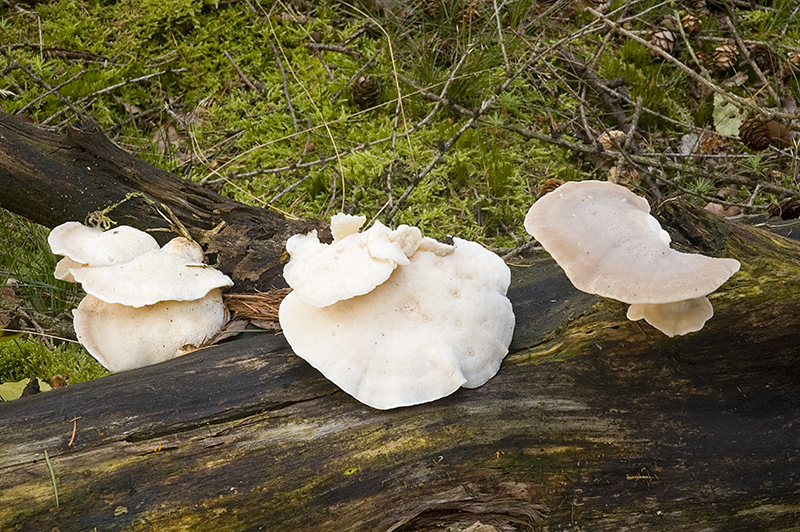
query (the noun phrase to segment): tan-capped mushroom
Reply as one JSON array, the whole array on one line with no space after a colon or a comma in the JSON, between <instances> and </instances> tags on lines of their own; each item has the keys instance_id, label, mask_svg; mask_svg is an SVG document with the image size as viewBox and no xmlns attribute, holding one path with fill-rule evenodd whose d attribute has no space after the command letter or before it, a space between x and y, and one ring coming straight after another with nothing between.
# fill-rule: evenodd
<instances>
[{"instance_id":1,"label":"tan-capped mushroom","mask_svg":"<svg viewBox=\"0 0 800 532\"><path fill-rule=\"evenodd\" d=\"M580 290L632 304L628 315L632 319L643 319L669 336L685 334L699 329L714 314L705 296L714 291L739 269L740 263L734 259L717 258L679 252L669 247L669 236L649 213L649 203L626 188L612 183L596 181L567 182L533 204L525 219L525 228L551 255L564 270L571 282Z\"/></svg>"}]
</instances>

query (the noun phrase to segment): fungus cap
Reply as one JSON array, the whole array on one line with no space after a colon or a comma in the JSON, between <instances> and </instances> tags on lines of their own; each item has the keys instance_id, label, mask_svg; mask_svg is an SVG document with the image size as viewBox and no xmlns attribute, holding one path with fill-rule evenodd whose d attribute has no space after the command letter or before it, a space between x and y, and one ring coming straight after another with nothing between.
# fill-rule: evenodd
<instances>
[{"instance_id":1,"label":"fungus cap","mask_svg":"<svg viewBox=\"0 0 800 532\"><path fill-rule=\"evenodd\" d=\"M73 312L75 330L79 341L103 366L112 371L120 371L137 368L175 358L183 347L189 345L199 348L204 341L222 328L226 315L220 289L213 289L200 299L191 301L162 301L155 304L137 308L103 301L88 294Z\"/></svg>"},{"instance_id":2,"label":"fungus cap","mask_svg":"<svg viewBox=\"0 0 800 532\"><path fill-rule=\"evenodd\" d=\"M461 386L476 387L483 384L496 373L507 352L514 329L514 316L511 304L505 294L510 282L510 271L501 258L476 243L454 238L456 248L443 256L430 251L419 250L412 255L408 265L397 268L386 281L366 294L340 301L322 309L304 303L293 291L281 303L279 315L282 329L293 350L346 392L373 408L386 409L423 403L449 395Z\"/></svg>"},{"instance_id":3,"label":"fungus cap","mask_svg":"<svg viewBox=\"0 0 800 532\"><path fill-rule=\"evenodd\" d=\"M66 222L53 229L48 236L48 242L53 253L65 257L56 266L55 276L59 279L74 282L70 269L84 267L102 267L125 263L146 252L159 249L159 245L153 237L144 232L129 226L120 226L107 231L85 226L77 222Z\"/></svg>"},{"instance_id":4,"label":"fungus cap","mask_svg":"<svg viewBox=\"0 0 800 532\"><path fill-rule=\"evenodd\" d=\"M612 183L596 181L567 182L538 200L530 209L525 219L525 229L536 238L564 270L572 283L580 290L629 303L669 303L702 297L714 291L739 269L739 262L733 259L708 257L703 255L682 253L670 248L668 236L649 212L649 203L626 188Z\"/></svg>"},{"instance_id":5,"label":"fungus cap","mask_svg":"<svg viewBox=\"0 0 800 532\"><path fill-rule=\"evenodd\" d=\"M439 252L452 251L452 247L441 244L437 247L421 236L419 229L403 225L394 231L377 221L368 231L357 232L366 220L363 216L353 216L340 213L332 217L331 228L334 239L330 245L319 242L316 231L303 235L294 235L287 240L286 248L292 259L284 266L284 278L294 290L295 297L306 304L323 308L340 301L368 293L388 279L396 267L408 265L409 259L421 245Z\"/></svg>"},{"instance_id":6,"label":"fungus cap","mask_svg":"<svg viewBox=\"0 0 800 532\"><path fill-rule=\"evenodd\" d=\"M202 263L203 252L199 245L182 237L178 237L167 243L163 248L147 252L126 263L113 266L80 268L70 270L75 279L82 285L86 293L108 303L114 303L134 307L141 307L154 304L160 301L190 301L202 298L213 289L233 286L233 281L221 272Z\"/></svg>"}]
</instances>

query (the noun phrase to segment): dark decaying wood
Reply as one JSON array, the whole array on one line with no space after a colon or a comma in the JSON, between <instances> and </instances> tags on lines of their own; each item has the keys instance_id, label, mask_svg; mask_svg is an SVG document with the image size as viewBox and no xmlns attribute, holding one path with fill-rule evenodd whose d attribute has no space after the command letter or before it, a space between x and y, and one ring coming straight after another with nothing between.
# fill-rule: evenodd
<instances>
[{"instance_id":1,"label":"dark decaying wood","mask_svg":"<svg viewBox=\"0 0 800 532\"><path fill-rule=\"evenodd\" d=\"M170 228L168 221L172 215L187 228L194 240L202 244L210 261L235 279L237 290L268 290L274 286L285 286L280 275L282 269L279 260L286 237L320 226L315 220L291 221L270 210L248 206L186 181L136 158L113 144L91 123L68 128L67 134L59 134L18 120L0 110L0 206L50 228L67 221L84 221L88 214L117 205L107 215L116 222L150 231L162 244L176 235Z\"/></svg>"},{"instance_id":2,"label":"dark decaying wood","mask_svg":"<svg viewBox=\"0 0 800 532\"><path fill-rule=\"evenodd\" d=\"M670 339L645 324L626 321L624 304L576 292L558 267L544 256L513 267L510 296L518 321L510 352L498 374L485 385L428 404L388 411L375 411L347 396L291 352L281 335L259 331L172 361L79 384L0 405L0 529L18 531L188 530L209 531L459 531L478 521L502 531L555 530L759 531L796 530L800 521L800 326L800 245L767 232L722 221L679 201L664 204L658 213L678 247L740 259L743 269L711 297L716 315L701 332ZM58 508L44 451L48 452L58 486Z\"/></svg>"}]
</instances>

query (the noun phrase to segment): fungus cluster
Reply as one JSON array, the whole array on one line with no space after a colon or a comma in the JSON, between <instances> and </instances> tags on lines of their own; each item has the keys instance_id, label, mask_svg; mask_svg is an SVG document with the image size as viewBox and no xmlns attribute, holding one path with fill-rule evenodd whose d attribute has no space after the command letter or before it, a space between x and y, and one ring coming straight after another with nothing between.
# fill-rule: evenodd
<instances>
[{"instance_id":1,"label":"fungus cluster","mask_svg":"<svg viewBox=\"0 0 800 532\"><path fill-rule=\"evenodd\" d=\"M669 247L670 237L650 214L649 203L626 188L612 183L595 181L567 182L538 200L529 210L524 223L526 229L551 255L562 268L575 287L583 291L629 303L628 318L634 320L643 319L670 337L700 330L713 315L713 309L706 296L720 286L740 268L739 262L733 259L717 258L679 252Z\"/></svg>"},{"instance_id":2,"label":"fungus cluster","mask_svg":"<svg viewBox=\"0 0 800 532\"><path fill-rule=\"evenodd\" d=\"M394 231L377 222L365 232L358 232L367 219L338 213L330 222L334 241L329 245L320 243L315 232L291 237L286 245L291 258L283 273L293 290L281 304L279 318L284 333L294 352L359 401L381 410L431 401L449 395L460 387L479 387L496 373L509 348L514 326L514 314L506 293L510 280L510 271L501 258L476 243L455 238L452 246L422 236L419 229L403 225Z\"/></svg>"},{"instance_id":3,"label":"fungus cluster","mask_svg":"<svg viewBox=\"0 0 800 532\"><path fill-rule=\"evenodd\" d=\"M104 232L72 221L54 228L47 239L54 253L66 256L57 265L56 278L80 283L87 294L73 313L75 330L79 341L103 366L112 371L127 370L167 360L200 345L223 326L226 316L221 289L234 284L227 276L203 263L203 252L199 245L183 237L174 238L161 249L151 236L134 228L123 226Z\"/></svg>"}]
</instances>

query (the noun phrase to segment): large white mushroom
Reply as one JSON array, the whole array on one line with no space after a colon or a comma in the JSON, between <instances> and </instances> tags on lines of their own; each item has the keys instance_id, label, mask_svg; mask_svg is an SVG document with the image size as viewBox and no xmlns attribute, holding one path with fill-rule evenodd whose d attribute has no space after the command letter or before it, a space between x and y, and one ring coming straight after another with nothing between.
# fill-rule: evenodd
<instances>
[{"instance_id":1,"label":"large white mushroom","mask_svg":"<svg viewBox=\"0 0 800 532\"><path fill-rule=\"evenodd\" d=\"M203 263L203 252L198 244L182 237L175 238L161 249L149 235L129 227L122 226L104 233L73 222L55 229L49 239L55 253L68 255L73 264L65 263L64 279L80 282L87 294L73 314L77 338L101 364L112 371L131 369L173 358L186 351L201 346L204 341L222 328L227 317L220 290L233 284L227 276ZM153 246L141 234L151 239Z\"/></svg>"},{"instance_id":2,"label":"large white mushroom","mask_svg":"<svg viewBox=\"0 0 800 532\"><path fill-rule=\"evenodd\" d=\"M714 313L707 296L739 270L740 263L734 259L717 258L679 252L669 247L669 236L649 213L649 203L626 188L612 183L596 181L567 182L538 200L530 209L525 219L525 228L551 255L564 270L570 280L579 290L630 303L628 318L634 320L643 319L669 336L680 335L699 330Z\"/></svg>"},{"instance_id":3,"label":"large white mushroom","mask_svg":"<svg viewBox=\"0 0 800 532\"><path fill-rule=\"evenodd\" d=\"M293 350L346 392L373 408L386 409L423 403L449 395L460 387L479 387L495 374L507 352L514 329L514 316L511 304L505 294L510 282L510 270L500 258L476 243L458 239L450 246L416 236L418 232L399 228L392 239L389 230L381 226L374 238L389 256L401 248L408 263L394 266L387 279L361 295L352 295L322 307L306 303L296 290L288 295L281 304L279 315L282 329ZM350 249L361 258L349 265L358 270L360 261L369 264L375 257L363 253L361 249ZM293 255L292 262L300 259Z\"/></svg>"}]
</instances>

